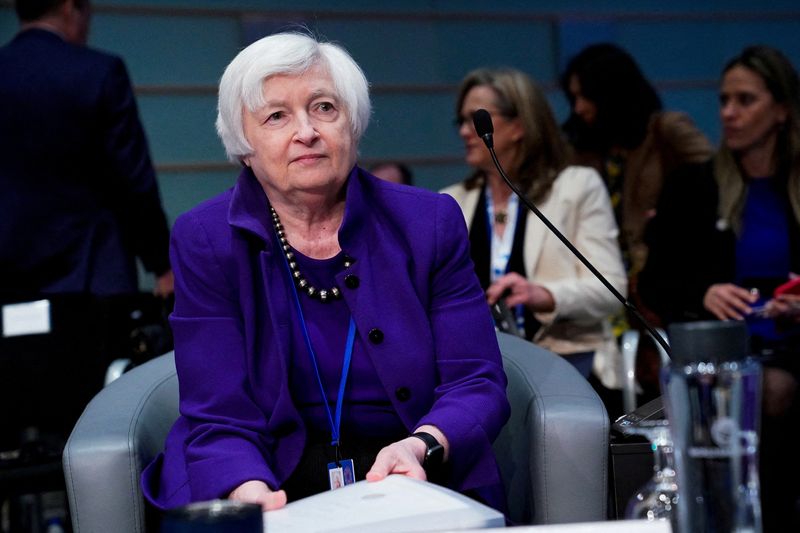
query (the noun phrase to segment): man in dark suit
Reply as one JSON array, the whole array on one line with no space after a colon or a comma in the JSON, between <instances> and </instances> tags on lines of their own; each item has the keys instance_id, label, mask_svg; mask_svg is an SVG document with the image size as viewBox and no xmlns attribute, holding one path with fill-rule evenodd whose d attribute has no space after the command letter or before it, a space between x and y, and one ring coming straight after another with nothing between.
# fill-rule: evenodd
<instances>
[{"instance_id":1,"label":"man in dark suit","mask_svg":"<svg viewBox=\"0 0 800 533\"><path fill-rule=\"evenodd\" d=\"M156 179L128 75L121 59L85 47L91 15L89 0L16 0L15 6L21 25L19 33L0 52L0 217L0 298L6 299L41 294L80 293L104 296L137 292L138 288L135 259L138 255L146 269L156 275L155 293L164 296L171 294L173 282L168 256L168 226L161 205Z\"/></svg>"}]
</instances>

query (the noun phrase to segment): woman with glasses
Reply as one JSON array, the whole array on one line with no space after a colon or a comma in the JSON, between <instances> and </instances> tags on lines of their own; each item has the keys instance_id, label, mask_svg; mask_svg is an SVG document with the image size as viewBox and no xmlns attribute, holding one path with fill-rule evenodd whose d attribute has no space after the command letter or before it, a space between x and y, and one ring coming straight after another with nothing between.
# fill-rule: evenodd
<instances>
[{"instance_id":1,"label":"woman with glasses","mask_svg":"<svg viewBox=\"0 0 800 533\"><path fill-rule=\"evenodd\" d=\"M491 114L494 127L494 145L499 161L508 175L524 193L604 275L621 293L625 293L627 280L617 240L618 232L608 195L600 177L593 169L569 165L570 152L543 93L525 73L510 69L494 70L480 69L468 74L460 86L456 107L458 132L465 146L465 160L473 170L466 180L445 189L459 204L469 227L472 259L490 305L502 300L513 313L524 336L568 359L588 378L592 370L607 386L621 386L618 352L606 317L618 309L620 303L516 197L495 168L488 150L473 128L472 113L483 108Z\"/></svg>"}]
</instances>

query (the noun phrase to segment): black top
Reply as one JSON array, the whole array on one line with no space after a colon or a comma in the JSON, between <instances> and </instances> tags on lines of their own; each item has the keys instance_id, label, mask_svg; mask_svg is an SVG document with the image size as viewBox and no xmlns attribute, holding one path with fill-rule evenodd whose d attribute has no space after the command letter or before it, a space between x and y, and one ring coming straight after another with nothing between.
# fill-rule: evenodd
<instances>
[{"instance_id":1,"label":"black top","mask_svg":"<svg viewBox=\"0 0 800 533\"><path fill-rule=\"evenodd\" d=\"M470 244L470 252L481 287L485 290L491 285L491 252L490 229L487 217L486 188L482 187L469 232ZM519 202L511 254L507 268L507 272L515 272L527 278L525 268L523 252L528 210L523 203ZM529 308L525 307L523 312L524 324L526 335L530 340L539 328L540 324L533 315Z\"/></svg>"},{"instance_id":2,"label":"black top","mask_svg":"<svg viewBox=\"0 0 800 533\"><path fill-rule=\"evenodd\" d=\"M716 319L703 306L704 295L711 285L719 283L736 283L736 248L737 238L732 228L719 222L718 210L719 194L713 170L713 162L689 165L680 169L666 181L657 210L657 214L648 225L645 236L649 251L647 263L639 278L638 287L642 299L647 306L658 314L665 323ZM789 221L790 265L792 272L800 272L800 227L790 208L787 214ZM776 281L765 280L759 288L764 295L771 294Z\"/></svg>"}]
</instances>

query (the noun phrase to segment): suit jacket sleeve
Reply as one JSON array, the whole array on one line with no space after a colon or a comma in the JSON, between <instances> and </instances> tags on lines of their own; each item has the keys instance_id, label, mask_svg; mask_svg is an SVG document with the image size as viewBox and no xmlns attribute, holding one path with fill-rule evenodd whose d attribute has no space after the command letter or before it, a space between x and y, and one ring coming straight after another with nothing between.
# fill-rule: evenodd
<instances>
[{"instance_id":1,"label":"suit jacket sleeve","mask_svg":"<svg viewBox=\"0 0 800 533\"><path fill-rule=\"evenodd\" d=\"M263 413L249 395L247 356L234 280L229 278L235 270L226 268L222 246L213 243L200 217L191 212L177 219L173 232L172 257L175 275L176 302L171 320L176 346L175 358L180 387L180 412L188 420L189 430L184 443L188 477L193 501L223 497L242 482L249 480L261 480L276 489L277 482L261 450L270 449L272 437L263 430L268 425Z\"/></svg>"},{"instance_id":2,"label":"suit jacket sleeve","mask_svg":"<svg viewBox=\"0 0 800 533\"><path fill-rule=\"evenodd\" d=\"M437 208L435 231L435 265L431 275L429 316L433 333L439 381L430 412L419 421L418 425L431 424L439 428L448 437L454 484L463 490L498 482L491 445L508 418L510 410L505 393L506 381L492 320L482 291L479 285L469 253L469 243L464 219L457 204L450 196L440 195Z\"/></svg>"},{"instance_id":3,"label":"suit jacket sleeve","mask_svg":"<svg viewBox=\"0 0 800 533\"><path fill-rule=\"evenodd\" d=\"M558 179L571 178L560 186L565 188L563 193L574 196L573 212L563 216L574 229L567 236L575 246L608 280L624 297L627 291L627 279L618 244L618 230L605 186L595 171L586 168L574 169L572 175L564 175ZM559 250L568 256L574 265L574 274L553 281L539 281L542 285L550 291L556 303L556 309L549 313L536 313L537 319L547 324L559 318L598 320L612 314L621 304L593 274L559 241ZM539 261L546 261L548 257L542 256Z\"/></svg>"},{"instance_id":4,"label":"suit jacket sleeve","mask_svg":"<svg viewBox=\"0 0 800 533\"><path fill-rule=\"evenodd\" d=\"M137 107L127 72L123 63L119 58L114 58L109 72L102 89L103 127L104 137L103 142L106 160L105 165L110 175L110 188L113 192L116 209L127 240L148 271L160 276L169 269L169 231L165 215L162 208L154 169L152 164L144 131L139 119Z\"/></svg>"}]
</instances>

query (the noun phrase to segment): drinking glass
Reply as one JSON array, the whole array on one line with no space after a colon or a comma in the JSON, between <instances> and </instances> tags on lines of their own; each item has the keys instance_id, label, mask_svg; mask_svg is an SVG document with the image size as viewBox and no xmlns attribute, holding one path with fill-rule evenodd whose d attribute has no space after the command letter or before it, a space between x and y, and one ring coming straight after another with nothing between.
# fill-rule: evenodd
<instances>
[{"instance_id":1,"label":"drinking glass","mask_svg":"<svg viewBox=\"0 0 800 533\"><path fill-rule=\"evenodd\" d=\"M643 519L651 521L664 520L674 523L677 518L678 489L675 471L672 441L667 420L641 421L636 427L626 427L625 433L644 436L650 441L654 459L653 476L629 501L625 513L625 519Z\"/></svg>"}]
</instances>

